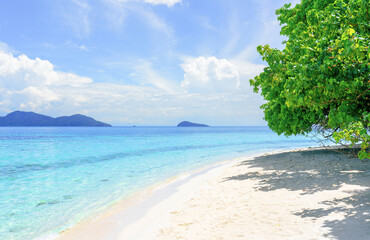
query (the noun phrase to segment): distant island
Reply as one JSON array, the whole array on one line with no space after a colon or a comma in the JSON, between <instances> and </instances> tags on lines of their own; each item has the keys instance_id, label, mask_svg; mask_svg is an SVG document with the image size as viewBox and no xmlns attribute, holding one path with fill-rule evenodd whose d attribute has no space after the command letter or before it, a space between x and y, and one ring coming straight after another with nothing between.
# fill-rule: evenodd
<instances>
[{"instance_id":1,"label":"distant island","mask_svg":"<svg viewBox=\"0 0 370 240\"><path fill-rule=\"evenodd\" d=\"M80 114L76 114L71 116L64 116L55 118L48 116L32 112L16 111L10 113L4 117L0 117L0 126L86 126L107 127L111 127L111 125L98 121L90 117L85 116Z\"/></svg>"},{"instance_id":2,"label":"distant island","mask_svg":"<svg viewBox=\"0 0 370 240\"><path fill-rule=\"evenodd\" d=\"M204 124L194 123L187 121L183 121L181 122L176 126L179 127L209 127L208 125Z\"/></svg>"}]
</instances>

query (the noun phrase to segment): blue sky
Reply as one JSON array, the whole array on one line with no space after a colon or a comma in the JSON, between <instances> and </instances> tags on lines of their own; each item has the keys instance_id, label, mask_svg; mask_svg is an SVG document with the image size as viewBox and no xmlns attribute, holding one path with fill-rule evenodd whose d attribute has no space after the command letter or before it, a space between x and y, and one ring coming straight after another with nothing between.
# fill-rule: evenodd
<instances>
[{"instance_id":1,"label":"blue sky","mask_svg":"<svg viewBox=\"0 0 370 240\"><path fill-rule=\"evenodd\" d=\"M278 48L282 48L283 37L279 35L280 27L275 15L275 10L292 1L272 0L121 0L40 0L36 1L20 0L0 2L0 116L15 110L33 111L54 116L82 113L103 121L118 125L176 125L179 121L186 120L214 125L265 125L262 112L258 107L264 102L259 95L253 93L248 80L262 71L265 65L256 51L257 45L266 44Z\"/></svg>"}]
</instances>

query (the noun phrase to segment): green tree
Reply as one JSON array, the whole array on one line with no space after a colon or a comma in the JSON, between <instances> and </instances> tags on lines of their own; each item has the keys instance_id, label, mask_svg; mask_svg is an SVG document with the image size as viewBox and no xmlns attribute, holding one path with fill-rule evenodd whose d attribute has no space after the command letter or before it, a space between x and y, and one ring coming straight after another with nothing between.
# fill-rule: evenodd
<instances>
[{"instance_id":1,"label":"green tree","mask_svg":"<svg viewBox=\"0 0 370 240\"><path fill-rule=\"evenodd\" d=\"M275 11L282 27L281 34L286 36L288 40L284 41L285 47L282 51L268 46L258 46L257 50L268 65L261 74L250 80L255 92L260 91L266 102L261 107L264 111L265 119L271 129L279 134L292 135L309 133L313 131L319 131L327 138L332 139L338 143L346 143L349 147L361 142L361 149L358 153L358 157L362 159L370 157L369 148L370 138L369 134L370 108L370 74L369 69L370 23L369 0L303 0L292 9L290 3Z\"/></svg>"}]
</instances>

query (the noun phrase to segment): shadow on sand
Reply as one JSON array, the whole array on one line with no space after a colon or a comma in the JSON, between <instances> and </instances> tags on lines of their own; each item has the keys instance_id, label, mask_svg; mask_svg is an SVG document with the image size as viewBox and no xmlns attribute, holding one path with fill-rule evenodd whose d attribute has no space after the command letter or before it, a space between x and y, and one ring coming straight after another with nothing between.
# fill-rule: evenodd
<instances>
[{"instance_id":1,"label":"shadow on sand","mask_svg":"<svg viewBox=\"0 0 370 240\"><path fill-rule=\"evenodd\" d=\"M344 213L345 217L341 220L336 220L326 221L323 227L330 228L330 238L339 240L358 239L369 239L370 233L370 160L361 161L356 158L351 158L347 155L330 150L308 150L310 151L291 152L257 157L253 159L242 162L241 165L247 165L251 168L262 168L264 172L253 171L227 178L225 181L234 180L239 180L241 181L249 179L258 180L260 184L255 188L260 191L271 191L279 189L287 189L292 191L303 190L303 194L313 194L320 191L339 189L343 184L356 185L361 186L363 190L359 191L351 191L351 197L322 202L327 208L311 209L304 209L303 211L292 213L303 218L309 217L315 219L325 217L334 212L339 212Z\"/></svg>"}]
</instances>

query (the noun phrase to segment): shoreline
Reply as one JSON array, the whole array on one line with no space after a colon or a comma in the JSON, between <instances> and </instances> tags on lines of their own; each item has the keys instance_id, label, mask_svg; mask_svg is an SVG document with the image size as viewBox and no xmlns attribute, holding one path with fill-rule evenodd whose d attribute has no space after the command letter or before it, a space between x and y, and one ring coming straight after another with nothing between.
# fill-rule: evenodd
<instances>
[{"instance_id":1,"label":"shoreline","mask_svg":"<svg viewBox=\"0 0 370 240\"><path fill-rule=\"evenodd\" d=\"M231 164L246 158L243 157L230 160L226 160L208 165L197 169L179 174L146 188L133 193L119 201L109 204L109 206L102 211L98 211L97 213L88 216L80 221L74 222L63 227L61 231L56 236L52 235L52 239L59 240L66 239L70 239L70 236L75 236L90 229L92 224L96 224L100 225L113 215L120 213L124 214L132 208L135 208L139 205L152 200L155 195L160 191L166 190L167 194L159 196L162 198L166 198L175 193L176 186L185 184L193 178L205 174L212 169L219 168L228 164ZM129 221L125 220L125 224L130 225ZM83 238L84 237L78 239L94 239L92 238ZM99 240L103 238L95 238ZM137 222L137 217L135 217Z\"/></svg>"},{"instance_id":2,"label":"shoreline","mask_svg":"<svg viewBox=\"0 0 370 240\"><path fill-rule=\"evenodd\" d=\"M68 239L70 235L74 236L75 232L84 232L93 224L100 223L118 212L122 212L134 207L147 200L151 199L156 192L168 187L184 179L188 179L188 182L192 178L205 173L212 169L235 163L243 160L268 154L275 154L294 151L302 151L314 149L319 149L322 147L304 147L302 148L281 149L260 153L252 153L249 155L232 159L224 160L214 163L182 173L176 175L148 187L135 192L115 202L108 203L106 207L91 214L78 218L72 222L60 228L55 232L47 234L46 238L56 240ZM168 198L176 192L170 192L167 195ZM85 238L89 240L93 238ZM39 239L46 239L42 237Z\"/></svg>"},{"instance_id":3,"label":"shoreline","mask_svg":"<svg viewBox=\"0 0 370 240\"><path fill-rule=\"evenodd\" d=\"M253 159L260 158L266 156L277 156L280 154L292 154L296 153L326 151L320 147L306 147L304 148L285 150L278 150L266 153L257 154L223 161L189 172L178 175L157 184L113 205L108 209L91 218L86 219L61 232L55 239L85 239L89 240L98 239L157 239L156 235L160 232L166 232L162 229L170 223L174 221L171 215L177 212L179 208L184 209L183 205L193 197L195 193L202 191L202 186L207 184L209 181L217 179L222 173L244 162L253 161ZM166 233L158 239L166 239ZM300 194L304 193L305 189L301 189ZM365 191L365 188L357 191ZM322 239L332 239L323 237ZM344 190L349 192L349 189Z\"/></svg>"}]
</instances>

